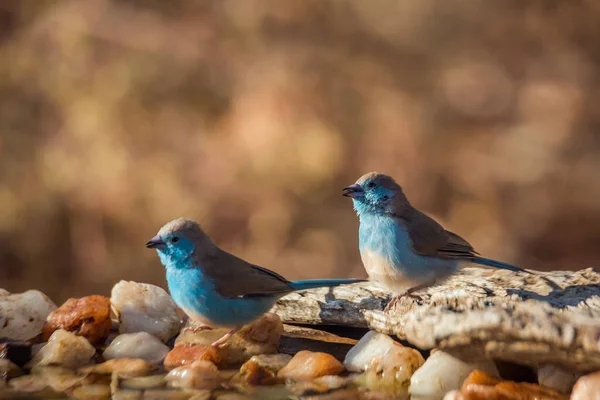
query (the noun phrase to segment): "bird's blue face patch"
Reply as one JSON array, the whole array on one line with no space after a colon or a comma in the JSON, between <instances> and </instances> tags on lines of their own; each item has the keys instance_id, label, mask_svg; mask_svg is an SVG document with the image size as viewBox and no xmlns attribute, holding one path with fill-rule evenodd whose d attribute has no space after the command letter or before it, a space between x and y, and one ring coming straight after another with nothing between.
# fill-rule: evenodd
<instances>
[{"instance_id":1,"label":"bird's blue face patch","mask_svg":"<svg viewBox=\"0 0 600 400\"><path fill-rule=\"evenodd\" d=\"M368 180L360 185L363 190L363 195L352 199L353 201L354 208L359 215L365 212L372 212L376 213L380 212L384 212L387 205L394 194L392 190L385 187L372 180Z\"/></svg>"},{"instance_id":2,"label":"bird's blue face patch","mask_svg":"<svg viewBox=\"0 0 600 400\"><path fill-rule=\"evenodd\" d=\"M172 233L161 238L165 242L165 246L161 248L157 248L157 251L160 258L164 265L175 268L187 268L188 263L187 260L191 261L195 246L191 240L182 235L177 233Z\"/></svg>"}]
</instances>

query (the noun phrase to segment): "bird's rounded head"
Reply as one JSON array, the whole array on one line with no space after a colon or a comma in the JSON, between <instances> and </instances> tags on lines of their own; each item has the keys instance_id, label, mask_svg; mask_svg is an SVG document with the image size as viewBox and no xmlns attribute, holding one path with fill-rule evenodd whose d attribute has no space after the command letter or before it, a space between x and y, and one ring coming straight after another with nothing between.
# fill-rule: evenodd
<instances>
[{"instance_id":1,"label":"bird's rounded head","mask_svg":"<svg viewBox=\"0 0 600 400\"><path fill-rule=\"evenodd\" d=\"M202 229L198 223L190 219L178 218L166 224L159 230L158 234L146 243L146 247L151 248L155 248L158 252L161 259L165 265L189 259L197 249L212 245L212 242Z\"/></svg>"},{"instance_id":2,"label":"bird's rounded head","mask_svg":"<svg viewBox=\"0 0 600 400\"><path fill-rule=\"evenodd\" d=\"M401 187L392 177L378 172L370 172L360 177L355 184L348 186L343 189L343 195L352 198L355 209L359 215L366 212L381 213L398 213L404 206L408 205L408 201L405 196Z\"/></svg>"}]
</instances>

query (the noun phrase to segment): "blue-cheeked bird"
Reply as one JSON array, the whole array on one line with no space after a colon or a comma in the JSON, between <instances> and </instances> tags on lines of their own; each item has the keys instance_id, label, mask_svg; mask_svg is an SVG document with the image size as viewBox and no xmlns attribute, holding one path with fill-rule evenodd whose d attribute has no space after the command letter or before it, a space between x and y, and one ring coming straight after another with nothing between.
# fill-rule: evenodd
<instances>
[{"instance_id":1,"label":"blue-cheeked bird","mask_svg":"<svg viewBox=\"0 0 600 400\"><path fill-rule=\"evenodd\" d=\"M360 282L356 279L326 279L289 281L275 272L249 263L219 248L201 228L197 222L180 218L170 222L161 228L157 235L146 243L146 247L156 249L162 263L166 269L166 277L171 295L177 305L192 319L210 327L226 327L232 330L215 342L213 346L223 345L240 327L255 320L270 309L279 298L293 291L321 287L329 287Z\"/></svg>"},{"instance_id":2,"label":"blue-cheeked bird","mask_svg":"<svg viewBox=\"0 0 600 400\"><path fill-rule=\"evenodd\" d=\"M409 202L399 184L389 176L372 171L360 177L356 183L343 189L343 195L352 198L355 210L359 218L359 248L363 264L370 278L386 288L398 294L386 308L388 309L398 298L441 282L457 271L466 262L518 272L528 272L518 267L491 259L481 257L467 241L456 234L446 230L437 222L412 206Z\"/></svg>"}]
</instances>

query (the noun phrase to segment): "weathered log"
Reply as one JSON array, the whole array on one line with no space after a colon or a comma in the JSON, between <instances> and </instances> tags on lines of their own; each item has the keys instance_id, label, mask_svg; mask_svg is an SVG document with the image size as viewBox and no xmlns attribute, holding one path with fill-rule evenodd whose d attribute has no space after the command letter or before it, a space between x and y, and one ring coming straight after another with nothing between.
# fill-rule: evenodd
<instances>
[{"instance_id":1,"label":"weathered log","mask_svg":"<svg viewBox=\"0 0 600 400\"><path fill-rule=\"evenodd\" d=\"M393 295L370 282L333 288L322 288L293 293L281 299L274 308L284 321L307 324L335 324L356 327L367 327L382 332L395 335L422 349L441 348L467 359L491 358L535 366L551 363L581 370L600 369L600 275L591 269L528 274L477 268L466 268L442 284L417 292L421 299L403 297L388 314L381 311Z\"/></svg>"}]
</instances>

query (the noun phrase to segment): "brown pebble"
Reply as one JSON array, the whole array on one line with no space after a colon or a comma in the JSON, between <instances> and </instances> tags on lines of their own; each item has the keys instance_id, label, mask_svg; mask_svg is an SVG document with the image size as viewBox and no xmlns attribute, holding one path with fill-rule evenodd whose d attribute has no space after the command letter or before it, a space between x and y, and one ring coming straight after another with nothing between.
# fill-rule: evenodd
<instances>
[{"instance_id":1,"label":"brown pebble","mask_svg":"<svg viewBox=\"0 0 600 400\"><path fill-rule=\"evenodd\" d=\"M460 392L465 400L569 400L567 396L555 390L535 384L522 382L504 381L480 371L475 370L464 381Z\"/></svg>"},{"instance_id":2,"label":"brown pebble","mask_svg":"<svg viewBox=\"0 0 600 400\"><path fill-rule=\"evenodd\" d=\"M57 329L63 329L84 337L92 344L96 345L102 343L109 335L112 323L110 317L110 299L104 296L94 295L84 297L79 299L73 298L68 299L64 304L49 314L43 327L43 334L46 341Z\"/></svg>"},{"instance_id":3,"label":"brown pebble","mask_svg":"<svg viewBox=\"0 0 600 400\"><path fill-rule=\"evenodd\" d=\"M304 350L297 353L290 361L287 365L278 372L278 377L298 381L308 380L327 375L336 375L342 372L344 368L338 360L328 353L314 352Z\"/></svg>"},{"instance_id":4,"label":"brown pebble","mask_svg":"<svg viewBox=\"0 0 600 400\"><path fill-rule=\"evenodd\" d=\"M214 347L209 345L177 345L168 353L164 361L165 368L170 370L177 367L190 364L195 361L200 360L212 361L217 366L221 365L222 360L218 350Z\"/></svg>"}]
</instances>

